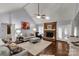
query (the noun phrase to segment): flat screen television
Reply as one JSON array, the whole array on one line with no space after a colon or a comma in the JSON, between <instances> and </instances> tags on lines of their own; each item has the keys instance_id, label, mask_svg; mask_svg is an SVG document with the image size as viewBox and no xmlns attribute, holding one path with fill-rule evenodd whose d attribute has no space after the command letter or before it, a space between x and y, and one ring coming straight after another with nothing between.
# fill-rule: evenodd
<instances>
[{"instance_id":1,"label":"flat screen television","mask_svg":"<svg viewBox=\"0 0 79 59\"><path fill-rule=\"evenodd\" d=\"M46 37L53 37L53 32L49 31L47 32L46 33Z\"/></svg>"}]
</instances>

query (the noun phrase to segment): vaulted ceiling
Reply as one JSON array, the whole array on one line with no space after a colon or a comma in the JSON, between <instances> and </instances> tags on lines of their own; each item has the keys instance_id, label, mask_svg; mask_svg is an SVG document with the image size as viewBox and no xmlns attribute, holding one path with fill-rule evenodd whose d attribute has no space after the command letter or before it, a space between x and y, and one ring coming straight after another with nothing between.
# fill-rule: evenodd
<instances>
[{"instance_id":1,"label":"vaulted ceiling","mask_svg":"<svg viewBox=\"0 0 79 59\"><path fill-rule=\"evenodd\" d=\"M38 10L37 5L37 3L29 3L28 5L24 7L25 11L29 13L28 14L32 17L33 21L34 21L38 24L39 24L46 21L60 21L61 23L62 20L67 22L69 19L69 21L74 19L77 14L79 10L79 4L71 3L40 3L40 14L45 14L50 17L50 20L42 19L37 19L36 16ZM3 3L1 4L0 5L0 13L4 13L13 11L18 9L23 8L23 6L26 4L24 3L13 3L15 4L9 3L5 3L7 4Z\"/></svg>"},{"instance_id":2,"label":"vaulted ceiling","mask_svg":"<svg viewBox=\"0 0 79 59\"><path fill-rule=\"evenodd\" d=\"M73 20L77 14L79 10L79 4L71 3L57 3L59 4L55 3L41 3L40 6L40 14L45 14L50 17L50 21L61 21L64 20L62 21L69 20ZM44 22L45 21L49 21L49 20L42 19L38 19L34 16L36 15L38 10L37 5L38 4L29 4L29 5L24 8L27 10L27 11L31 16L34 20L35 22L40 23Z\"/></svg>"},{"instance_id":3,"label":"vaulted ceiling","mask_svg":"<svg viewBox=\"0 0 79 59\"><path fill-rule=\"evenodd\" d=\"M23 7L25 4L21 3L0 3L0 13L3 13L10 12Z\"/></svg>"}]
</instances>

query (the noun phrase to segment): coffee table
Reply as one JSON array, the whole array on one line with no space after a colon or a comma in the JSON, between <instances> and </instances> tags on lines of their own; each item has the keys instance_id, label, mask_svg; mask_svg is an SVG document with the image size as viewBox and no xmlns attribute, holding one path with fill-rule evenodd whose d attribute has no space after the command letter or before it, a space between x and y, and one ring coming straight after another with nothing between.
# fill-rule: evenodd
<instances>
[{"instance_id":1,"label":"coffee table","mask_svg":"<svg viewBox=\"0 0 79 59\"><path fill-rule=\"evenodd\" d=\"M42 51L49 46L52 42L47 41L43 40L42 40L38 43L34 44L29 42L25 42L17 45L19 45L19 46L25 49L31 54L35 56L36 55L37 55Z\"/></svg>"}]
</instances>

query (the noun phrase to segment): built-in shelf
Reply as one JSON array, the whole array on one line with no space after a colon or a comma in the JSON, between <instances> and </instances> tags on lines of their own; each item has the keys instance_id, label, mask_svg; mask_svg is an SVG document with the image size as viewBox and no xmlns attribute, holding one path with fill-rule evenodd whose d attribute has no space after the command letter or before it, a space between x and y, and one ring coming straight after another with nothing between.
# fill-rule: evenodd
<instances>
[{"instance_id":1,"label":"built-in shelf","mask_svg":"<svg viewBox=\"0 0 79 59\"><path fill-rule=\"evenodd\" d=\"M44 37L46 40L49 40L50 39L52 41L52 40L56 40L56 22L49 22L49 23L44 23ZM47 36L47 33L51 33L49 34L50 36ZM52 34L52 33L54 33ZM49 26L49 27L48 27ZM52 36L53 35L53 36Z\"/></svg>"},{"instance_id":2,"label":"built-in shelf","mask_svg":"<svg viewBox=\"0 0 79 59\"><path fill-rule=\"evenodd\" d=\"M43 39L48 41L52 42L51 47L53 51L52 52L54 55L56 52L56 29L57 31L56 26L56 22L46 22L48 23L44 23L44 35Z\"/></svg>"}]
</instances>

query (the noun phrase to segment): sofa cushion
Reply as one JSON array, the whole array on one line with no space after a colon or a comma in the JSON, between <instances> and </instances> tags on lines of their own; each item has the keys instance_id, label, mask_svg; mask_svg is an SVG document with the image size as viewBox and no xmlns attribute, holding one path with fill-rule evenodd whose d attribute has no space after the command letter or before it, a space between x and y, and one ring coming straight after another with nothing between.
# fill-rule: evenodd
<instances>
[{"instance_id":1,"label":"sofa cushion","mask_svg":"<svg viewBox=\"0 0 79 59\"><path fill-rule=\"evenodd\" d=\"M8 47L4 46L0 46L0 56L9 56L10 54L10 49L9 51Z\"/></svg>"},{"instance_id":2,"label":"sofa cushion","mask_svg":"<svg viewBox=\"0 0 79 59\"><path fill-rule=\"evenodd\" d=\"M5 44L4 43L2 40L2 39L0 39L0 46Z\"/></svg>"}]
</instances>

